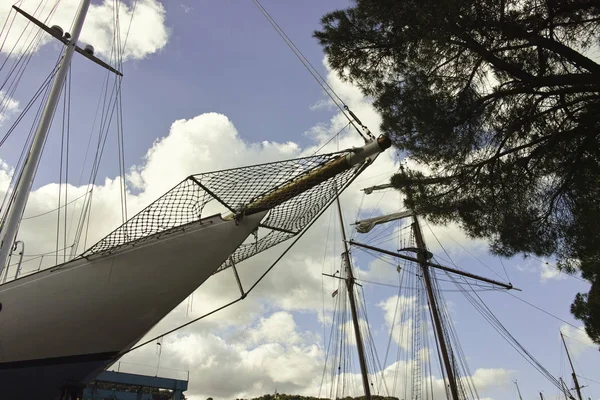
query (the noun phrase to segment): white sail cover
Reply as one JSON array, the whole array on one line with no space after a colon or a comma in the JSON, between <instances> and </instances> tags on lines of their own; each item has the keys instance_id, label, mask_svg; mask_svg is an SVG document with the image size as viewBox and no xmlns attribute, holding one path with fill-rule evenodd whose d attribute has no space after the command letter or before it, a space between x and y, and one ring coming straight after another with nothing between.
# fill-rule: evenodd
<instances>
[{"instance_id":1,"label":"white sail cover","mask_svg":"<svg viewBox=\"0 0 600 400\"><path fill-rule=\"evenodd\" d=\"M413 212L409 210L404 211L387 215L371 218L356 222L357 228L356 227L357 232L362 233L367 233L371 231L376 225L385 223L408 217L412 216Z\"/></svg>"}]
</instances>

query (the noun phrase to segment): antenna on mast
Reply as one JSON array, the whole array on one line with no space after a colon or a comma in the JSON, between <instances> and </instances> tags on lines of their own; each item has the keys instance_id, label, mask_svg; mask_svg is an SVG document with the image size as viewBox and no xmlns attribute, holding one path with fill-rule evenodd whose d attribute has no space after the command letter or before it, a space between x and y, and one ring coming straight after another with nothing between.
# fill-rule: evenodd
<instances>
[{"instance_id":1,"label":"antenna on mast","mask_svg":"<svg viewBox=\"0 0 600 400\"><path fill-rule=\"evenodd\" d=\"M523 400L520 390L519 386L518 385L517 380L515 380L514 383L517 389L517 390L519 397L520 400Z\"/></svg>"}]
</instances>

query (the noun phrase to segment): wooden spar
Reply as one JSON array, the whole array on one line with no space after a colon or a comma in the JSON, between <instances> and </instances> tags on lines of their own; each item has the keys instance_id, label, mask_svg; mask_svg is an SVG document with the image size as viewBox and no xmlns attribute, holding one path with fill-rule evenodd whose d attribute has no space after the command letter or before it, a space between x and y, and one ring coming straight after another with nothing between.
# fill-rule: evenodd
<instances>
[{"instance_id":1,"label":"wooden spar","mask_svg":"<svg viewBox=\"0 0 600 400\"><path fill-rule=\"evenodd\" d=\"M391 142L389 138L385 136L380 136L379 138L368 143L363 147L355 149L352 153L340 156L328 163L304 175L299 177L253 201L243 210L243 214L249 215L268 210L312 188L366 160L368 158L376 155L382 152L391 146Z\"/></svg>"},{"instance_id":2,"label":"wooden spar","mask_svg":"<svg viewBox=\"0 0 600 400\"><path fill-rule=\"evenodd\" d=\"M346 268L346 278L345 280L348 293L357 347L362 379L366 400L371 400L371 396L364 348L356 307L356 303L353 289L355 281L350 260L348 245L346 238L344 223L339 198L336 199L344 245L345 250L343 254L344 264Z\"/></svg>"},{"instance_id":3,"label":"wooden spar","mask_svg":"<svg viewBox=\"0 0 600 400\"><path fill-rule=\"evenodd\" d=\"M520 390L520 389L516 380L514 382L516 386L519 397L520 400L523 400Z\"/></svg>"},{"instance_id":4,"label":"wooden spar","mask_svg":"<svg viewBox=\"0 0 600 400\"><path fill-rule=\"evenodd\" d=\"M583 400L581 392L581 388L579 385L577 378L569 352L565 341L562 332L560 332L562 341L567 354L570 365L572 372L572 376L577 394L579 400Z\"/></svg>"},{"instance_id":5,"label":"wooden spar","mask_svg":"<svg viewBox=\"0 0 600 400\"><path fill-rule=\"evenodd\" d=\"M514 288L512 284L508 284L483 277L463 271L427 261L426 264L430 267L446 271L458 275L481 281L502 287L511 290L509 289L520 290L518 289ZM419 259L383 249L350 240L349 243L356 246L375 251L388 255L410 261L420 263Z\"/></svg>"},{"instance_id":6,"label":"wooden spar","mask_svg":"<svg viewBox=\"0 0 600 400\"><path fill-rule=\"evenodd\" d=\"M413 231L419 252L417 257L422 270L425 285L433 318L433 322L437 333L438 342L447 376L451 394L453 400L459 400L458 387L451 358L444 335L444 331L441 318L438 307L437 300L434 294L429 270L430 266L428 265L426 252L427 250L421 232L417 217L413 215Z\"/></svg>"}]
</instances>

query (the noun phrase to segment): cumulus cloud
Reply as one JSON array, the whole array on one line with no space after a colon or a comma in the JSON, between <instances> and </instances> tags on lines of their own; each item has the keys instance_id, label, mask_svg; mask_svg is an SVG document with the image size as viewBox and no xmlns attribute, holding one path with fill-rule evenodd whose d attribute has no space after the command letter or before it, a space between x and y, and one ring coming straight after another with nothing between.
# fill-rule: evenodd
<instances>
[{"instance_id":1,"label":"cumulus cloud","mask_svg":"<svg viewBox=\"0 0 600 400\"><path fill-rule=\"evenodd\" d=\"M397 345L405 350L411 350L413 341L413 321L412 316L414 308L417 306L417 298L413 296L399 296L395 295L388 298L377 305L384 311L384 317L388 330L393 332L392 336ZM424 322L421 326L423 330L426 326Z\"/></svg>"},{"instance_id":2,"label":"cumulus cloud","mask_svg":"<svg viewBox=\"0 0 600 400\"><path fill-rule=\"evenodd\" d=\"M167 43L169 35L169 30L166 25L166 16L164 8L158 0L139 0L134 3L119 2L119 9L115 11L115 2L108 0L104 0L100 3L91 3L80 39L80 42L93 45L97 53L108 60L114 57L114 49L115 16L118 12L121 40L128 38L123 56L125 60L130 59L141 59L162 49ZM11 7L13 1L3 1L0 7L0 21L11 20L11 29L3 33L1 40L5 40L3 52L15 55L37 51L41 46L55 40L46 34L40 34L40 30L18 13L15 17L15 12ZM36 8L33 4L21 4L22 9L45 23L49 26L58 25L68 32L79 6L80 0L63 0L54 8L53 2L45 2Z\"/></svg>"},{"instance_id":3,"label":"cumulus cloud","mask_svg":"<svg viewBox=\"0 0 600 400\"><path fill-rule=\"evenodd\" d=\"M566 278L566 275L560 271L554 266L549 264L547 261L543 260L539 261L540 269L540 275L542 282L550 280L561 280Z\"/></svg>"},{"instance_id":4,"label":"cumulus cloud","mask_svg":"<svg viewBox=\"0 0 600 400\"><path fill-rule=\"evenodd\" d=\"M315 342L311 332L298 333L293 316L285 312L275 312L245 326L236 326L227 332L222 332L218 335L200 328L190 333L165 338L162 343L163 350L160 356L160 364L181 370L190 371L190 389L185 396L192 399L202 399L207 397L226 398L249 398L258 394L271 393L276 389L281 392L294 393L305 393L307 389L312 389L322 369L324 358L323 350ZM161 373L176 377L179 371L159 368L159 357L153 346L148 346L130 355L128 361L113 367L132 372L148 373L148 369L135 364L156 365Z\"/></svg>"},{"instance_id":5,"label":"cumulus cloud","mask_svg":"<svg viewBox=\"0 0 600 400\"><path fill-rule=\"evenodd\" d=\"M0 90L0 126L4 124L4 122L17 112L19 111L19 102L7 95L4 90Z\"/></svg>"},{"instance_id":6,"label":"cumulus cloud","mask_svg":"<svg viewBox=\"0 0 600 400\"><path fill-rule=\"evenodd\" d=\"M551 281L555 281L562 280L567 278L567 274L557 269L551 260L545 258L541 259L534 257L524 257L520 260L516 260L512 264L514 268L520 271L538 275L540 282L545 283Z\"/></svg>"},{"instance_id":7,"label":"cumulus cloud","mask_svg":"<svg viewBox=\"0 0 600 400\"><path fill-rule=\"evenodd\" d=\"M570 354L574 357L578 357L580 355L585 351L596 351L597 345L590 338L585 331L583 325L578 329L566 324L560 326L560 330L566 338L568 345Z\"/></svg>"}]
</instances>

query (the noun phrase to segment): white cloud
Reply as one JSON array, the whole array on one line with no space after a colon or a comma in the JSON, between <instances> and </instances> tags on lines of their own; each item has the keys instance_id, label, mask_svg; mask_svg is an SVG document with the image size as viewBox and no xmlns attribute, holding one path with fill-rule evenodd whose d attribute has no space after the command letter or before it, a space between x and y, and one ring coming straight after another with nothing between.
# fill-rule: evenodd
<instances>
[{"instance_id":1,"label":"white cloud","mask_svg":"<svg viewBox=\"0 0 600 400\"><path fill-rule=\"evenodd\" d=\"M313 335L309 332L299 332L291 313L277 312L245 326L236 324L228 334L221 332L219 336L204 329L195 328L194 332L178 334L164 338L159 364L190 371L190 387L185 397L203 399L207 397L224 398L248 398L258 394L271 393L277 388L279 392L296 393L305 393L306 388L312 388L320 376L324 359L324 351L314 342ZM156 369L139 367L133 364L139 363L158 366L159 361L154 347L148 346L128 356L129 363L123 363L120 367L121 371L144 373L156 373ZM159 370L159 374L176 377L177 373L164 368Z\"/></svg>"},{"instance_id":2,"label":"white cloud","mask_svg":"<svg viewBox=\"0 0 600 400\"><path fill-rule=\"evenodd\" d=\"M192 12L190 11L193 11L193 7L185 5L186 4L180 4L180 5L185 14Z\"/></svg>"},{"instance_id":3,"label":"white cloud","mask_svg":"<svg viewBox=\"0 0 600 400\"><path fill-rule=\"evenodd\" d=\"M417 305L417 298L413 296L409 297L396 295L388 298L377 305L384 311L384 318L389 331L393 330L393 338L397 345L405 350L411 350L413 341L413 327L414 323L412 317L414 309ZM422 329L427 325L422 322Z\"/></svg>"},{"instance_id":4,"label":"white cloud","mask_svg":"<svg viewBox=\"0 0 600 400\"><path fill-rule=\"evenodd\" d=\"M322 99L309 106L309 109L313 111L324 110L331 110L335 108L335 106L331 100L328 100Z\"/></svg>"},{"instance_id":5,"label":"white cloud","mask_svg":"<svg viewBox=\"0 0 600 400\"><path fill-rule=\"evenodd\" d=\"M258 327L248 332L248 335L251 343L256 344L278 342L278 343L297 344L301 342L302 340L300 336L296 331L297 328L293 316L287 312L276 312L267 318L261 318L259 322Z\"/></svg>"},{"instance_id":6,"label":"white cloud","mask_svg":"<svg viewBox=\"0 0 600 400\"><path fill-rule=\"evenodd\" d=\"M0 126L9 118L14 114L19 111L19 102L7 95L4 90L0 90Z\"/></svg>"},{"instance_id":7,"label":"white cloud","mask_svg":"<svg viewBox=\"0 0 600 400\"><path fill-rule=\"evenodd\" d=\"M566 338L567 345L570 353L572 357L577 357L585 351L597 351L598 345L592 341L584 330L584 327L582 326L577 329L571 326L566 324L561 324L560 330Z\"/></svg>"},{"instance_id":8,"label":"white cloud","mask_svg":"<svg viewBox=\"0 0 600 400\"><path fill-rule=\"evenodd\" d=\"M515 371L498 368L478 368L473 375L472 378L475 387L480 388L503 388L507 387L510 382L513 378L515 374Z\"/></svg>"},{"instance_id":9,"label":"white cloud","mask_svg":"<svg viewBox=\"0 0 600 400\"><path fill-rule=\"evenodd\" d=\"M539 259L531 257L523 257L522 261L512 263L515 269L525 272L531 273L539 276L539 280L543 283L550 281L554 281L566 279L567 275L559 270L547 259Z\"/></svg>"},{"instance_id":10,"label":"white cloud","mask_svg":"<svg viewBox=\"0 0 600 400\"><path fill-rule=\"evenodd\" d=\"M164 8L161 3L156 0L138 0L135 4L135 11L132 3L119 2L120 6L118 10L121 40L124 41L129 30L123 59L141 59L162 49L168 41L169 31L166 25L166 16ZM91 4L87 15L85 24L79 42L92 45L98 54L108 61L114 59L113 48L115 27L114 20L115 13L114 2L110 0L105 0L100 4ZM15 55L37 51L41 46L55 40L45 33L39 35L39 40L33 41L40 30L32 25L24 16L18 14L14 19L11 29L2 35L2 40L6 39L3 52ZM80 0L64 0L59 3L54 11L52 2L46 2L37 9L31 4L22 5L23 10L44 22L49 26L58 25L62 27L63 31L68 32L79 6ZM4 22L8 18L13 19L15 11L11 9L12 1L3 1L0 7L0 21Z\"/></svg>"},{"instance_id":11,"label":"white cloud","mask_svg":"<svg viewBox=\"0 0 600 400\"><path fill-rule=\"evenodd\" d=\"M540 274L542 282L549 280L561 280L566 278L566 276L554 266L550 265L547 261L541 260L539 263L541 269Z\"/></svg>"}]
</instances>

